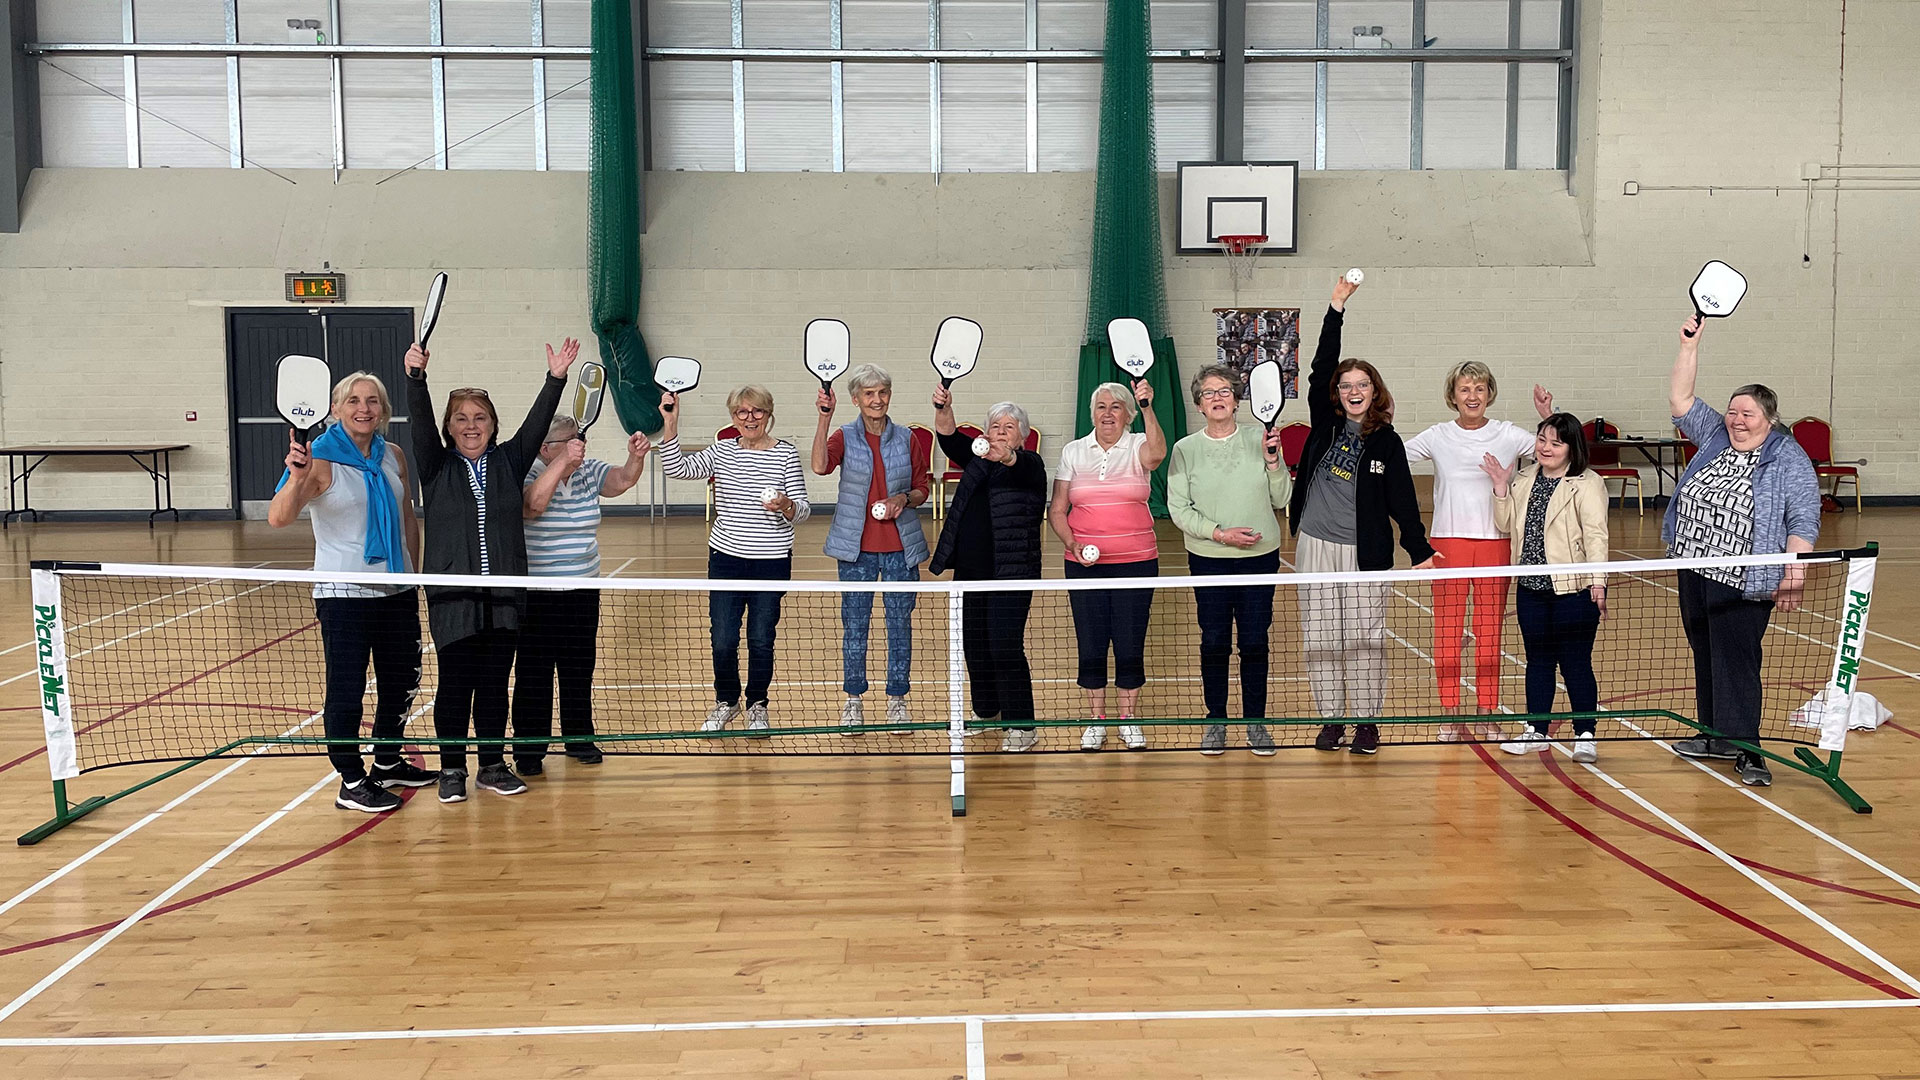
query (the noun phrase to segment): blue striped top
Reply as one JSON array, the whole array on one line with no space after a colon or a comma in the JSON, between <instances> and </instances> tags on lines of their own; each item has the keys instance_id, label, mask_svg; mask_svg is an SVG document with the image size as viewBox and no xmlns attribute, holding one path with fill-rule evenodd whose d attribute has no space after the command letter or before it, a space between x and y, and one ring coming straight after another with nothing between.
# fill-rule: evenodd
<instances>
[{"instance_id":1,"label":"blue striped top","mask_svg":"<svg viewBox=\"0 0 1920 1080\"><path fill-rule=\"evenodd\" d=\"M596 533L601 520L600 494L610 467L606 461L588 458L557 487L544 513L524 522L529 576L597 576L601 567ZM548 467L546 461L535 460L525 482L529 489Z\"/></svg>"}]
</instances>

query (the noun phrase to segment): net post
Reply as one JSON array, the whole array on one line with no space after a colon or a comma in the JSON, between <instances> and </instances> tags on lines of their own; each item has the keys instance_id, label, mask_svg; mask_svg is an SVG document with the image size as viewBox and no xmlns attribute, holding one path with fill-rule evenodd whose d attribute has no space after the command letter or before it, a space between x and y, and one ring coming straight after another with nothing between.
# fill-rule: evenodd
<instances>
[{"instance_id":1,"label":"net post","mask_svg":"<svg viewBox=\"0 0 1920 1080\"><path fill-rule=\"evenodd\" d=\"M1803 769L1826 783L1855 813L1872 813L1872 807L1839 777L1839 772L1850 723L1853 699L1858 691L1859 671L1864 655L1868 621L1877 567L1877 543L1868 543L1864 548L1846 553L1847 577L1843 593L1843 607L1830 680L1821 695L1827 699L1822 717L1819 747L1829 755L1823 763L1812 750L1800 746L1794 751Z\"/></svg>"},{"instance_id":2,"label":"net post","mask_svg":"<svg viewBox=\"0 0 1920 1080\"><path fill-rule=\"evenodd\" d=\"M948 659L949 751L951 815L963 818L966 814L966 786L964 745L965 701L965 681L962 592L957 588L948 594L947 630L948 634Z\"/></svg>"}]
</instances>

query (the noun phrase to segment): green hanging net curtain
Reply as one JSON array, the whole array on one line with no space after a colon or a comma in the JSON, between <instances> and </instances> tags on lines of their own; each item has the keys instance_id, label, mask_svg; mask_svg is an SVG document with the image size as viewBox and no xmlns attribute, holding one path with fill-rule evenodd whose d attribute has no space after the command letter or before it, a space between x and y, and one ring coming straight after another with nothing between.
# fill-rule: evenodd
<instances>
[{"instance_id":1,"label":"green hanging net curtain","mask_svg":"<svg viewBox=\"0 0 1920 1080\"><path fill-rule=\"evenodd\" d=\"M1186 434L1186 413L1174 345L1168 334L1153 123L1149 0L1108 0L1087 327L1079 358L1076 433L1082 436L1093 430L1089 397L1101 382L1131 383L1130 377L1114 363L1106 327L1111 319L1130 317L1143 321L1152 337L1155 363L1147 377L1154 389L1154 411L1170 444ZM1156 516L1166 516L1166 467L1164 463L1153 475L1149 507Z\"/></svg>"},{"instance_id":2,"label":"green hanging net curtain","mask_svg":"<svg viewBox=\"0 0 1920 1080\"><path fill-rule=\"evenodd\" d=\"M655 433L662 425L648 352L638 326L641 283L640 240L642 229L639 189L640 154L635 107L635 62L630 0L593 0L591 11L591 107L589 200L590 322L597 337L619 419L628 431Z\"/></svg>"}]
</instances>

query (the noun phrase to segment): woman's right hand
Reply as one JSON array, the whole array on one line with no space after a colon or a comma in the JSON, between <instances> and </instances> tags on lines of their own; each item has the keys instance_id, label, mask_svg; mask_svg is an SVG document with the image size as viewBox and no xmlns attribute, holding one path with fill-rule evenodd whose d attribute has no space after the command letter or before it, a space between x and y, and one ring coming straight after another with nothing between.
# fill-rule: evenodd
<instances>
[{"instance_id":1,"label":"woman's right hand","mask_svg":"<svg viewBox=\"0 0 1920 1080\"><path fill-rule=\"evenodd\" d=\"M834 410L836 403L836 397L832 391L824 388L817 391L816 400L816 406L822 417L830 417Z\"/></svg>"},{"instance_id":2,"label":"woman's right hand","mask_svg":"<svg viewBox=\"0 0 1920 1080\"><path fill-rule=\"evenodd\" d=\"M415 341L410 347L405 357L405 367L409 375L423 378L430 356L429 352L419 343Z\"/></svg>"},{"instance_id":3,"label":"woman's right hand","mask_svg":"<svg viewBox=\"0 0 1920 1080\"><path fill-rule=\"evenodd\" d=\"M949 387L941 386L936 386L933 391L932 398L932 403L937 411L944 411L950 407L953 398Z\"/></svg>"},{"instance_id":4,"label":"woman's right hand","mask_svg":"<svg viewBox=\"0 0 1920 1080\"><path fill-rule=\"evenodd\" d=\"M1704 330L1704 317L1696 311L1683 325L1681 332L1681 345L1682 349L1697 347L1700 333Z\"/></svg>"},{"instance_id":5,"label":"woman's right hand","mask_svg":"<svg viewBox=\"0 0 1920 1080\"><path fill-rule=\"evenodd\" d=\"M285 459L286 469L296 481L304 477L311 463L311 453L309 447L301 444L295 431L289 428L289 451Z\"/></svg>"},{"instance_id":6,"label":"woman's right hand","mask_svg":"<svg viewBox=\"0 0 1920 1080\"><path fill-rule=\"evenodd\" d=\"M1343 311L1345 303L1360 286L1348 280L1343 273L1337 280L1333 290L1331 305L1336 310Z\"/></svg>"},{"instance_id":7,"label":"woman's right hand","mask_svg":"<svg viewBox=\"0 0 1920 1080\"><path fill-rule=\"evenodd\" d=\"M663 443L674 438L677 432L678 416L677 408L678 394L664 390L660 396L659 406L663 421L662 425L660 442Z\"/></svg>"},{"instance_id":8,"label":"woman's right hand","mask_svg":"<svg viewBox=\"0 0 1920 1080\"><path fill-rule=\"evenodd\" d=\"M1250 548L1260 542L1262 535L1251 528L1241 527L1218 528L1214 531L1213 538L1215 542L1228 546L1245 549Z\"/></svg>"},{"instance_id":9,"label":"woman's right hand","mask_svg":"<svg viewBox=\"0 0 1920 1080\"><path fill-rule=\"evenodd\" d=\"M1484 454L1479 467L1492 479L1494 494L1499 497L1507 497L1510 482L1518 466L1517 459L1513 466L1503 466L1499 460L1490 454Z\"/></svg>"}]
</instances>

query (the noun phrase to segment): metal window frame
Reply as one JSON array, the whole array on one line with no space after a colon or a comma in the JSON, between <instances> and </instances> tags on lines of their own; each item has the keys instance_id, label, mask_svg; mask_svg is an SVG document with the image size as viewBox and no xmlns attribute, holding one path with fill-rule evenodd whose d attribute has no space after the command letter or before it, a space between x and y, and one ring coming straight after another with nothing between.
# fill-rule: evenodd
<instances>
[{"instance_id":1,"label":"metal window frame","mask_svg":"<svg viewBox=\"0 0 1920 1080\"><path fill-rule=\"evenodd\" d=\"M128 168L136 169L141 167L142 159L140 140L140 113L138 83L137 57L130 51L122 56L126 151ZM136 41L136 21L135 0L122 0L121 11L123 43L131 47Z\"/></svg>"},{"instance_id":2,"label":"metal window frame","mask_svg":"<svg viewBox=\"0 0 1920 1080\"><path fill-rule=\"evenodd\" d=\"M547 171L549 167L549 153L546 64L545 57L532 60L533 72L533 130L535 171ZM544 0L529 0L530 12L530 42L534 47L544 46Z\"/></svg>"}]
</instances>

